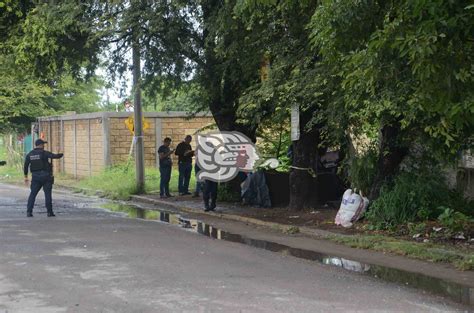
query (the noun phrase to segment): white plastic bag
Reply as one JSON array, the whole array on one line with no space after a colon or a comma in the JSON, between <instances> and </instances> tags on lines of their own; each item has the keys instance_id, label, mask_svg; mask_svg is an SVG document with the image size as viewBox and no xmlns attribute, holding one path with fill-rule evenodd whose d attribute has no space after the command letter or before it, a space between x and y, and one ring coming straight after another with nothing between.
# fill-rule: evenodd
<instances>
[{"instance_id":1,"label":"white plastic bag","mask_svg":"<svg viewBox=\"0 0 474 313\"><path fill-rule=\"evenodd\" d=\"M369 200L361 194L354 191L354 193L350 188L344 192L340 208L336 216L335 221L335 225L340 225L347 228L352 226L354 222L358 220L366 210L369 203Z\"/></svg>"}]
</instances>

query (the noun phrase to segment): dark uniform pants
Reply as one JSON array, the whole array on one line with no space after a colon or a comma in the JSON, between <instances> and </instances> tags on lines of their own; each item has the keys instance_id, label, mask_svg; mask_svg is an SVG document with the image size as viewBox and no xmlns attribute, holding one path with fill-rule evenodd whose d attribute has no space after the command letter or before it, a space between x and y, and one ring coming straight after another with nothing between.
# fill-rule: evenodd
<instances>
[{"instance_id":1,"label":"dark uniform pants","mask_svg":"<svg viewBox=\"0 0 474 313\"><path fill-rule=\"evenodd\" d=\"M169 188L169 184L171 177L172 167L170 166L160 166L160 195L163 196L169 196L170 194Z\"/></svg>"},{"instance_id":2,"label":"dark uniform pants","mask_svg":"<svg viewBox=\"0 0 474 313\"><path fill-rule=\"evenodd\" d=\"M218 187L218 183L213 181L207 180L205 180L204 185L203 198L206 210L207 209L214 209L216 206L217 193ZM210 199L211 203L209 205L209 201Z\"/></svg>"},{"instance_id":3,"label":"dark uniform pants","mask_svg":"<svg viewBox=\"0 0 474 313\"><path fill-rule=\"evenodd\" d=\"M32 213L37 195L39 191L40 191L42 187L45 195L45 203L48 213L52 213L52 193L53 181L50 173L41 171L42 172L36 172L32 173L31 187L31 191L28 200L27 209L27 213Z\"/></svg>"},{"instance_id":4,"label":"dark uniform pants","mask_svg":"<svg viewBox=\"0 0 474 313\"><path fill-rule=\"evenodd\" d=\"M190 162L181 162L183 161L179 162L179 168L178 187L179 193L185 193L189 192L189 184L191 176L192 170L192 163Z\"/></svg>"}]
</instances>

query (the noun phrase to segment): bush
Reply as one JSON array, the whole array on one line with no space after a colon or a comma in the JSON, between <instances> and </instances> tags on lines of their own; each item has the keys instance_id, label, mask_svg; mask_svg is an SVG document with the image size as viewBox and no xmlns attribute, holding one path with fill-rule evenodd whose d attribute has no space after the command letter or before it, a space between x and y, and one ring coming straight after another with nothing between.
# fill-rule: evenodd
<instances>
[{"instance_id":1,"label":"bush","mask_svg":"<svg viewBox=\"0 0 474 313\"><path fill-rule=\"evenodd\" d=\"M241 199L238 187L234 181L230 181L232 182L220 183L218 187L218 192L217 201L228 202L239 202L242 200Z\"/></svg>"},{"instance_id":2,"label":"bush","mask_svg":"<svg viewBox=\"0 0 474 313\"><path fill-rule=\"evenodd\" d=\"M452 209L448 208L444 208L444 211L438 216L438 220L441 224L452 232L459 232L468 229L470 224L473 223L473 219L470 218L461 212L457 212Z\"/></svg>"},{"instance_id":3,"label":"bush","mask_svg":"<svg viewBox=\"0 0 474 313\"><path fill-rule=\"evenodd\" d=\"M386 185L382 187L380 197L374 201L365 215L371 225L377 229L385 229L409 222L423 221L430 219L436 219L447 207L457 211L464 209L467 205L467 203L460 194L449 189L445 183L443 176L435 171L430 172L420 172L416 174L405 172L400 173L390 185Z\"/></svg>"},{"instance_id":4,"label":"bush","mask_svg":"<svg viewBox=\"0 0 474 313\"><path fill-rule=\"evenodd\" d=\"M349 162L348 178L351 183L352 188L356 188L362 191L364 195L369 194L370 188L372 186L373 182L376 172L377 152L375 148L370 148L363 155L352 158Z\"/></svg>"}]
</instances>

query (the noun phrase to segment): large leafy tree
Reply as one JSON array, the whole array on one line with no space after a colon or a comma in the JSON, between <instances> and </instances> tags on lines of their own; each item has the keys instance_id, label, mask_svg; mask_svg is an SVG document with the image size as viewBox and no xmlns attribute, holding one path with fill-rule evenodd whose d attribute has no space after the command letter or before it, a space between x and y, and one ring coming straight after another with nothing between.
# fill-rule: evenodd
<instances>
[{"instance_id":1,"label":"large leafy tree","mask_svg":"<svg viewBox=\"0 0 474 313\"><path fill-rule=\"evenodd\" d=\"M3 39L0 43L0 68L2 72L0 79L0 117L1 127L0 132L28 129L28 125L38 116L67 111L87 112L97 109L98 97L97 89L101 83L95 79L90 82L80 81L73 81L67 71L60 71L55 69L67 69L79 76L82 67L72 66L66 64L83 64L85 59L80 50L71 49L68 45L60 46L56 40L60 42L71 42L76 47L80 47L81 43L76 42L77 36L74 32L68 33L67 27L62 30L57 30L57 38L46 29L49 23L47 16L41 15L46 6L33 1L0 1L0 35ZM33 47L41 47L41 52L37 54L38 50ZM70 60L80 60L75 63Z\"/></svg>"},{"instance_id":2,"label":"large leafy tree","mask_svg":"<svg viewBox=\"0 0 474 313\"><path fill-rule=\"evenodd\" d=\"M300 139L293 142L292 163L290 174L290 208L301 209L315 206L318 201L318 194L315 187L316 181L313 175L317 172L319 155L325 151L321 147L327 146L329 138L325 132L328 121L325 115L331 95L330 80L325 77L326 69L320 65L318 51L312 49L309 40L309 32L307 28L316 7L316 3L309 1L255 2L242 2L236 6L235 10L247 25L247 29L251 30L252 49L260 52L260 59L265 65L270 67L268 75L264 80L253 85L247 89L241 98L240 116L255 124L268 125L267 120L275 125L286 123L289 119L290 109L295 106L299 108L300 128Z\"/></svg>"},{"instance_id":3,"label":"large leafy tree","mask_svg":"<svg viewBox=\"0 0 474 313\"><path fill-rule=\"evenodd\" d=\"M381 186L386 179L390 179L397 171L401 162L408 153L412 142L424 145L442 161L448 160L461 149L471 144L474 130L474 74L473 62L474 54L474 7L466 1L447 1L428 0L424 1L323 1L313 18L311 26L315 45L321 52L325 63L331 67L333 75L340 77L342 96L339 109L349 111L348 121L355 131L372 127L380 130L378 169L371 193L372 198L377 197Z\"/></svg>"},{"instance_id":4,"label":"large leafy tree","mask_svg":"<svg viewBox=\"0 0 474 313\"><path fill-rule=\"evenodd\" d=\"M237 113L240 93L252 83L258 80L258 71L259 57L252 56L252 51L247 49L250 43L247 37L248 32L241 21L233 17L234 1L151 1L137 0L128 2L116 1L86 1L66 0L56 4L46 3L40 5L27 17L24 28L25 32L17 49L20 62L33 67L33 72L41 77L49 78L68 68L75 76L81 76L81 69L85 69L85 73L91 73L98 64L100 55L105 56L111 76L120 75L130 68L130 50L135 39L140 45L140 57L143 62L142 72L144 87L154 91L149 94L167 96L169 90L177 90L183 84L196 86L199 102L195 109L209 109L213 115L219 128L223 130L240 130L255 139L255 128L238 120Z\"/></svg>"}]
</instances>

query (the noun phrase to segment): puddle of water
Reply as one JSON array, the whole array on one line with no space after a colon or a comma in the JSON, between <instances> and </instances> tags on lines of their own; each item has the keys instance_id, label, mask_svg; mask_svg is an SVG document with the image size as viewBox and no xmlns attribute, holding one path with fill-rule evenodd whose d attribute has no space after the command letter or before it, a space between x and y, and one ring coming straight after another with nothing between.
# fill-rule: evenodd
<instances>
[{"instance_id":1,"label":"puddle of water","mask_svg":"<svg viewBox=\"0 0 474 313\"><path fill-rule=\"evenodd\" d=\"M125 205L112 205L105 208L112 211L125 213L131 218L135 218L158 221L179 226L183 228L214 239L243 244L257 248L280 253L307 260L315 261L327 265L340 267L347 270L372 276L387 281L409 286L447 297L457 302L469 305L474 305L474 289L466 286L418 273L414 273L392 268L376 265L363 263L335 256L331 256L315 251L296 248L269 241L249 238L241 235L228 232L214 227L199 220L186 218L178 214L163 211L151 210Z\"/></svg>"}]
</instances>

